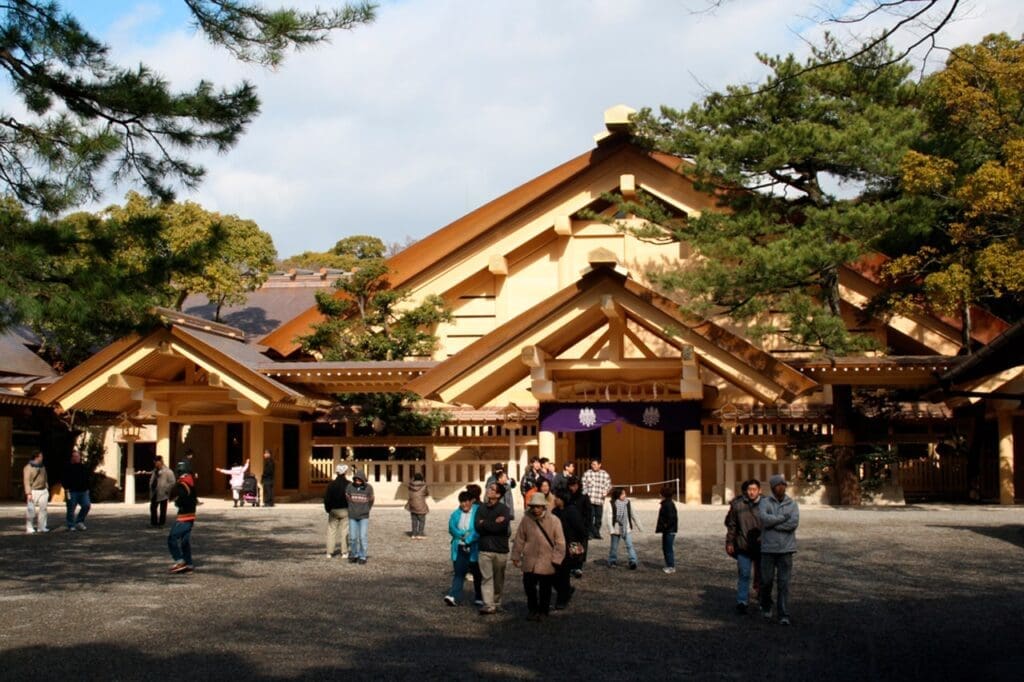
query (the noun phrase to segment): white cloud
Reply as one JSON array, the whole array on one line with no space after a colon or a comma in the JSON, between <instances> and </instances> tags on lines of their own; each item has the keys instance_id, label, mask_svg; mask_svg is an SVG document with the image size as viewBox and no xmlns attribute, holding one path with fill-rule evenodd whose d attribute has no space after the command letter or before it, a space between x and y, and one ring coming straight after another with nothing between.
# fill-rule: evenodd
<instances>
[{"instance_id":1,"label":"white cloud","mask_svg":"<svg viewBox=\"0 0 1024 682\"><path fill-rule=\"evenodd\" d=\"M209 176L198 192L188 197L213 209L253 219L272 234L281 255L327 248L344 235L368 232L396 242L408 235L420 237L592 146L592 135L601 129L603 109L621 102L634 106L685 106L701 96L703 83L712 88L758 80L764 74L753 53L807 53L799 34L820 35L818 1L780 4L771 0L736 0L711 13L695 13L702 0L565 1L469 2L434 0L383 4L376 24L334 36L332 43L295 55L276 73L241 65L179 23L153 39L154 5L140 5L104 36L114 46L113 57L122 63L145 62L167 76L177 87L187 88L203 77L225 86L246 78L258 86L264 109L237 147L227 155L203 157ZM1015 0L975 1L967 17L948 29L951 45L972 41L991 31L1023 32L1021 13Z\"/></svg>"}]
</instances>

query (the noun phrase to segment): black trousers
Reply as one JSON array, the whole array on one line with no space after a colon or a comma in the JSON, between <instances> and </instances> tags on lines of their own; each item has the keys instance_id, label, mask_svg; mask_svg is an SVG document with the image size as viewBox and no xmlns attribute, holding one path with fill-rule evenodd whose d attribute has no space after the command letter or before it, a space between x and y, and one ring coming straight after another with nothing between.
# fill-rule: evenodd
<instances>
[{"instance_id":1,"label":"black trousers","mask_svg":"<svg viewBox=\"0 0 1024 682\"><path fill-rule=\"evenodd\" d=\"M157 525L161 526L165 525L168 504L168 500L157 501L155 500L151 500L150 507L151 525ZM158 508L159 510L159 518L158 515Z\"/></svg>"},{"instance_id":2,"label":"black trousers","mask_svg":"<svg viewBox=\"0 0 1024 682\"><path fill-rule=\"evenodd\" d=\"M530 614L549 614L554 575L544 575L532 573L523 573L523 582L527 598L528 610Z\"/></svg>"},{"instance_id":3,"label":"black trousers","mask_svg":"<svg viewBox=\"0 0 1024 682\"><path fill-rule=\"evenodd\" d=\"M263 488L263 497L262 504L265 506L274 506L274 478L263 478L261 480Z\"/></svg>"}]
</instances>

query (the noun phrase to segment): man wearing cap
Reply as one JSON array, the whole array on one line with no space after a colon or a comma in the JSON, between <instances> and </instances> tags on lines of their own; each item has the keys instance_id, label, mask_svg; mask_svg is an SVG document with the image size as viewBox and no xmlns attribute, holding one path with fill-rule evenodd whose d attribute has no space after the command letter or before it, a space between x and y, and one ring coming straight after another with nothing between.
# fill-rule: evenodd
<instances>
[{"instance_id":1,"label":"man wearing cap","mask_svg":"<svg viewBox=\"0 0 1024 682\"><path fill-rule=\"evenodd\" d=\"M367 564L368 536L368 525L369 517L374 501L374 494L372 486L368 484L365 474L358 468L354 473L352 483L347 487L345 492L348 503L350 552L349 561L363 565Z\"/></svg>"},{"instance_id":2,"label":"man wearing cap","mask_svg":"<svg viewBox=\"0 0 1024 682\"><path fill-rule=\"evenodd\" d=\"M62 482L66 492L66 527L68 531L86 531L85 520L91 508L89 493L89 471L87 467L81 460L81 454L77 447L72 449L69 463L65 469ZM76 518L75 513L77 508L78 513Z\"/></svg>"},{"instance_id":3,"label":"man wearing cap","mask_svg":"<svg viewBox=\"0 0 1024 682\"><path fill-rule=\"evenodd\" d=\"M182 573L192 571L194 567L191 551L190 536L195 522L197 499L195 488L195 480L187 462L183 461L176 464L175 471L178 477L171 494L177 508L177 516L168 537L168 547L172 558L175 562L170 569L170 573Z\"/></svg>"},{"instance_id":4,"label":"man wearing cap","mask_svg":"<svg viewBox=\"0 0 1024 682\"><path fill-rule=\"evenodd\" d=\"M792 570L793 556L797 549L795 533L799 523L799 505L786 494L788 484L783 475L775 474L768 479L771 495L762 497L758 510L763 526L761 553L761 577L760 604L762 615L769 620L772 614L772 584L777 580L776 614L780 625L790 625L788 606L789 586Z\"/></svg>"},{"instance_id":5,"label":"man wearing cap","mask_svg":"<svg viewBox=\"0 0 1024 682\"><path fill-rule=\"evenodd\" d=\"M561 564L566 555L566 545L561 522L547 511L547 503L543 495L532 495L527 503L528 508L517 530L511 554L513 564L523 569L523 582L528 604L528 620L540 620L548 615L556 566Z\"/></svg>"},{"instance_id":6,"label":"man wearing cap","mask_svg":"<svg viewBox=\"0 0 1024 682\"><path fill-rule=\"evenodd\" d=\"M23 469L23 483L27 506L26 513L26 532L30 534L38 532L48 532L47 519L47 506L49 499L49 492L46 468L43 464L43 453L41 451L35 453Z\"/></svg>"},{"instance_id":7,"label":"man wearing cap","mask_svg":"<svg viewBox=\"0 0 1024 682\"><path fill-rule=\"evenodd\" d=\"M349 533L348 528L349 523L348 504L346 493L349 483L346 477L348 466L340 463L336 468L336 477L327 487L324 498L324 508L328 515L327 534L327 559L333 558L337 551L339 539L342 554L342 558L348 558Z\"/></svg>"}]
</instances>

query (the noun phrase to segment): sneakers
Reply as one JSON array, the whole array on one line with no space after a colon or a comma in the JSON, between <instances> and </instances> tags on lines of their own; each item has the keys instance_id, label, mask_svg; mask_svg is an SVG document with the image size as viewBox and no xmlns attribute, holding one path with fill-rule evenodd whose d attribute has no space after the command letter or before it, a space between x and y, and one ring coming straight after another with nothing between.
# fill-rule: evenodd
<instances>
[{"instance_id":1,"label":"sneakers","mask_svg":"<svg viewBox=\"0 0 1024 682\"><path fill-rule=\"evenodd\" d=\"M358 558L358 563L359 565L363 565L367 564L367 558Z\"/></svg>"},{"instance_id":2,"label":"sneakers","mask_svg":"<svg viewBox=\"0 0 1024 682\"><path fill-rule=\"evenodd\" d=\"M744 603L737 603L735 610L737 615L746 615L748 612L748 605Z\"/></svg>"},{"instance_id":3,"label":"sneakers","mask_svg":"<svg viewBox=\"0 0 1024 682\"><path fill-rule=\"evenodd\" d=\"M572 577L577 578L582 578L583 574L583 573L582 569L576 568L578 569L572 569L571 573Z\"/></svg>"},{"instance_id":4,"label":"sneakers","mask_svg":"<svg viewBox=\"0 0 1024 682\"><path fill-rule=\"evenodd\" d=\"M610 568L616 568L618 563L614 560L608 560L607 565Z\"/></svg>"},{"instance_id":5,"label":"sneakers","mask_svg":"<svg viewBox=\"0 0 1024 682\"><path fill-rule=\"evenodd\" d=\"M784 616L779 619L779 625L786 626L792 625L791 624L789 617L785 616Z\"/></svg>"},{"instance_id":6,"label":"sneakers","mask_svg":"<svg viewBox=\"0 0 1024 682\"><path fill-rule=\"evenodd\" d=\"M483 600L474 600L474 605L479 608L480 608L484 607L484 603Z\"/></svg>"},{"instance_id":7,"label":"sneakers","mask_svg":"<svg viewBox=\"0 0 1024 682\"><path fill-rule=\"evenodd\" d=\"M46 533L50 531L51 530L47 527L45 527L43 528L38 530L37 532L42 533Z\"/></svg>"},{"instance_id":8,"label":"sneakers","mask_svg":"<svg viewBox=\"0 0 1024 682\"><path fill-rule=\"evenodd\" d=\"M26 534L35 534L36 532L37 531L33 528L27 528L26 530Z\"/></svg>"},{"instance_id":9,"label":"sneakers","mask_svg":"<svg viewBox=\"0 0 1024 682\"><path fill-rule=\"evenodd\" d=\"M634 561L630 561L628 565L630 571L631 570L636 570L638 566L637 562Z\"/></svg>"},{"instance_id":10,"label":"sneakers","mask_svg":"<svg viewBox=\"0 0 1024 682\"><path fill-rule=\"evenodd\" d=\"M450 595L445 595L443 600L445 604L451 607L455 607L458 606L458 603L454 597Z\"/></svg>"},{"instance_id":11,"label":"sneakers","mask_svg":"<svg viewBox=\"0 0 1024 682\"><path fill-rule=\"evenodd\" d=\"M178 562L172 566L169 570L170 573L182 573L191 570L190 566L183 562Z\"/></svg>"},{"instance_id":12,"label":"sneakers","mask_svg":"<svg viewBox=\"0 0 1024 682\"><path fill-rule=\"evenodd\" d=\"M357 557L352 556L348 556L348 562L351 563L357 563L358 559Z\"/></svg>"},{"instance_id":13,"label":"sneakers","mask_svg":"<svg viewBox=\"0 0 1024 682\"><path fill-rule=\"evenodd\" d=\"M67 532L74 532L78 529L74 526L69 526L65 528Z\"/></svg>"},{"instance_id":14,"label":"sneakers","mask_svg":"<svg viewBox=\"0 0 1024 682\"><path fill-rule=\"evenodd\" d=\"M771 609L761 608L761 614L764 619L771 619L772 613L771 614Z\"/></svg>"},{"instance_id":15,"label":"sneakers","mask_svg":"<svg viewBox=\"0 0 1024 682\"><path fill-rule=\"evenodd\" d=\"M82 522L78 522L75 526L75 528L79 531L86 531L87 529L86 525Z\"/></svg>"},{"instance_id":16,"label":"sneakers","mask_svg":"<svg viewBox=\"0 0 1024 682\"><path fill-rule=\"evenodd\" d=\"M334 555L333 553L326 553L326 558L329 559L333 559Z\"/></svg>"},{"instance_id":17,"label":"sneakers","mask_svg":"<svg viewBox=\"0 0 1024 682\"><path fill-rule=\"evenodd\" d=\"M677 570L673 567L666 567L662 569L665 574L674 574Z\"/></svg>"}]
</instances>

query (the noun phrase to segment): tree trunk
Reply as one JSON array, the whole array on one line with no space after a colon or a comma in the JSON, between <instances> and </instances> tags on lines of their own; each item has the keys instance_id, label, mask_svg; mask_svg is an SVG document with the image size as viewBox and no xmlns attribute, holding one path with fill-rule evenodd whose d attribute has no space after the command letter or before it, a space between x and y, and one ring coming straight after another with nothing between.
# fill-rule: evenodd
<instances>
[{"instance_id":1,"label":"tree trunk","mask_svg":"<svg viewBox=\"0 0 1024 682\"><path fill-rule=\"evenodd\" d=\"M852 429L852 390L850 385L833 385L833 430L832 443L835 465L835 478L839 493L839 505L859 506L861 502L860 478L856 466L854 446L855 442L855 435Z\"/></svg>"},{"instance_id":2,"label":"tree trunk","mask_svg":"<svg viewBox=\"0 0 1024 682\"><path fill-rule=\"evenodd\" d=\"M969 355L972 353L972 346L971 342L972 328L971 307L969 302L964 301L961 306L961 335L962 353Z\"/></svg>"},{"instance_id":3,"label":"tree trunk","mask_svg":"<svg viewBox=\"0 0 1024 682\"><path fill-rule=\"evenodd\" d=\"M174 309L179 312L181 312L183 304L189 294L188 290L184 290L179 292L175 303Z\"/></svg>"}]
</instances>

